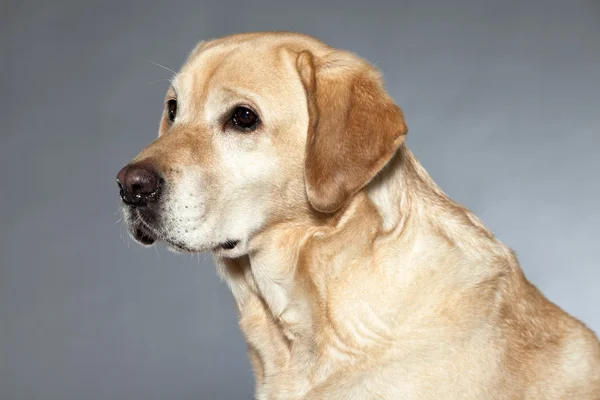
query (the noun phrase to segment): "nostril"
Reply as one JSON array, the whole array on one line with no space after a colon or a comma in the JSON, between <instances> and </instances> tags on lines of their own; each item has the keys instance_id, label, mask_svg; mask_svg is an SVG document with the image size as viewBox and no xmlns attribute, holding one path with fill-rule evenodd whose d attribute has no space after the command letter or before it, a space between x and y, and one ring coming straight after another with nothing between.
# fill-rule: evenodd
<instances>
[{"instance_id":1,"label":"nostril","mask_svg":"<svg viewBox=\"0 0 600 400\"><path fill-rule=\"evenodd\" d=\"M152 165L147 162L143 162L127 166L120 171L117 177L117 182L119 186L121 198L126 204L135 205L146 205L148 202L156 199L160 183L160 179L158 175L155 171Z\"/></svg>"}]
</instances>

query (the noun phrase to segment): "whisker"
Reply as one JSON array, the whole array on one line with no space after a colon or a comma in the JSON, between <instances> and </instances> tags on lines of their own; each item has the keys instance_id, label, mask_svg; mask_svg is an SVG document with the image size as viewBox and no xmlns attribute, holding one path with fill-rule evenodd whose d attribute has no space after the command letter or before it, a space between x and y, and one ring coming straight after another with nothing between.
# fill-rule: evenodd
<instances>
[{"instance_id":1,"label":"whisker","mask_svg":"<svg viewBox=\"0 0 600 400\"><path fill-rule=\"evenodd\" d=\"M124 224L120 225L120 238L124 244L126 244L123 232L123 229L124 225L122 225Z\"/></svg>"},{"instance_id":2,"label":"whisker","mask_svg":"<svg viewBox=\"0 0 600 400\"><path fill-rule=\"evenodd\" d=\"M175 71L169 68L157 63L150 60L147 60L151 63L166 70L172 72L175 76L177 73Z\"/></svg>"}]
</instances>

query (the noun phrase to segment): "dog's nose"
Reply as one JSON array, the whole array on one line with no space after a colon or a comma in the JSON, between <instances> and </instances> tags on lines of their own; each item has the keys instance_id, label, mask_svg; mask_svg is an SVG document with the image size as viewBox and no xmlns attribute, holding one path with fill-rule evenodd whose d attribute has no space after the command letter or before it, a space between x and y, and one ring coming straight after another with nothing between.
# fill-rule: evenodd
<instances>
[{"instance_id":1,"label":"dog's nose","mask_svg":"<svg viewBox=\"0 0 600 400\"><path fill-rule=\"evenodd\" d=\"M156 198L159 191L161 182L160 178L150 163L136 163L131 165L126 166L120 170L117 176L117 180L120 190L120 196L124 203L135 206L144 206Z\"/></svg>"}]
</instances>

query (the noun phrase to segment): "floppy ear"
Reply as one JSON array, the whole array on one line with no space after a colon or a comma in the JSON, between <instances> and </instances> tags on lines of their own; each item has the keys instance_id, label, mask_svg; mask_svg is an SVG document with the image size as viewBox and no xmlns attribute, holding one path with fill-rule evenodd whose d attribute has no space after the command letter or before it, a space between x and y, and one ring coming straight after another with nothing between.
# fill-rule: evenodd
<instances>
[{"instance_id":1,"label":"floppy ear","mask_svg":"<svg viewBox=\"0 0 600 400\"><path fill-rule=\"evenodd\" d=\"M390 160L404 140L407 130L401 109L395 104L385 91L378 72L367 62L349 53L336 50L321 58L317 58L307 51L299 53L296 64L308 98L309 121L305 165L305 180L308 199L314 209L327 213L336 212L353 195L365 186Z\"/></svg>"}]
</instances>

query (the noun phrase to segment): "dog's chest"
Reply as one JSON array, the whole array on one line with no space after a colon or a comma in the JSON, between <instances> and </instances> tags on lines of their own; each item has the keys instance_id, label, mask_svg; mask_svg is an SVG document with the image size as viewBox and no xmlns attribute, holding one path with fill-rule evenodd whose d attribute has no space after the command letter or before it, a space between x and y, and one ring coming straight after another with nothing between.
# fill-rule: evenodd
<instances>
[{"instance_id":1,"label":"dog's chest","mask_svg":"<svg viewBox=\"0 0 600 400\"><path fill-rule=\"evenodd\" d=\"M234 296L239 311L240 327L248 343L250 357L257 381L257 394L269 387L268 399L277 399L276 393L288 393L282 398L298 398L311 388L311 375L314 371L317 356L314 352L314 335L309 304L296 301L293 295L293 287L286 284L286 277L269 275L259 270L252 270L244 260L217 260L219 273L228 284ZM290 397L291 392L297 395Z\"/></svg>"},{"instance_id":2,"label":"dog's chest","mask_svg":"<svg viewBox=\"0 0 600 400\"><path fill-rule=\"evenodd\" d=\"M306 300L306 293L298 293L305 285L299 284L300 288L287 282L285 276L263 275L260 270L253 270L238 260L235 265L227 263L220 266L220 273L229 285L235 298L240 315L240 326L248 343L250 356L257 379L257 394L268 389L268 399L287 398L300 398L342 368L360 359L369 357L375 351L383 350L389 337L385 325L372 311L367 297L346 308L339 301L349 298L345 292L329 298L332 308L344 311L332 314L324 313L322 305Z\"/></svg>"}]
</instances>

